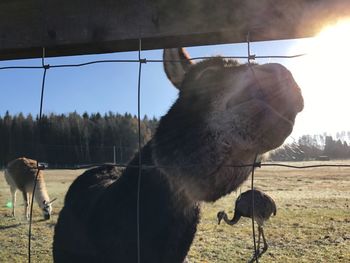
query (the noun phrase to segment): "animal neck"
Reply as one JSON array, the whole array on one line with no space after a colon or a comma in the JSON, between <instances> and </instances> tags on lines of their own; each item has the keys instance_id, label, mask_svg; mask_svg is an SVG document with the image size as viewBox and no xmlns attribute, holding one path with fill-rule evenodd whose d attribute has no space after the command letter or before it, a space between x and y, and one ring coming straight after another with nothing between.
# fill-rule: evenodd
<instances>
[{"instance_id":1,"label":"animal neck","mask_svg":"<svg viewBox=\"0 0 350 263\"><path fill-rule=\"evenodd\" d=\"M179 181L172 182L169 177L164 174L161 168L158 167L153 170L147 169L142 170L141 185L141 192L143 187L143 186L147 185L157 187L162 189L166 189L166 195L171 201L173 209L180 213L188 215L193 213L195 207L195 211L198 206L197 201L190 198L187 193L185 185ZM153 166L155 165L153 157L152 139L142 148L141 153L141 157L142 165L147 166ZM138 173L138 171L133 167L138 166L139 158L139 153L137 153L133 159L129 164L130 167L126 168L123 177L125 178L129 176L136 178L135 171ZM171 167L172 169L176 169L176 167ZM134 183L137 183L136 179ZM155 190L157 188L151 188Z\"/></svg>"},{"instance_id":2,"label":"animal neck","mask_svg":"<svg viewBox=\"0 0 350 263\"><path fill-rule=\"evenodd\" d=\"M36 201L40 207L41 208L45 207L43 201L47 201L48 202L50 200L47 192L45 183L43 179L39 176L38 175L37 183L34 195Z\"/></svg>"},{"instance_id":3,"label":"animal neck","mask_svg":"<svg viewBox=\"0 0 350 263\"><path fill-rule=\"evenodd\" d=\"M191 196L187 194L187 191L179 184L168 184L171 188L173 203L175 206L174 208L178 210L178 211L182 211L184 214L188 214L193 212L193 207L199 208L200 206L200 202L191 198Z\"/></svg>"},{"instance_id":4,"label":"animal neck","mask_svg":"<svg viewBox=\"0 0 350 263\"><path fill-rule=\"evenodd\" d=\"M234 168L233 165L251 164L254 160L255 154L249 149L242 149L238 143L227 146L227 149L225 143L216 143L215 137L207 131L205 127L195 127L190 130L186 129L186 136L174 134L177 129L184 130L187 128L178 128L174 127L171 131L165 131L162 133L160 128L152 142L154 164L159 167L163 175L167 177L172 189L184 193L195 202L205 201L210 202L215 201L221 197L233 191L247 179L252 167L244 167ZM203 133L200 132L203 128Z\"/></svg>"},{"instance_id":5,"label":"animal neck","mask_svg":"<svg viewBox=\"0 0 350 263\"><path fill-rule=\"evenodd\" d=\"M233 218L231 220L229 219L228 218L227 214L225 213L223 217L224 220L227 224L232 225L236 224L239 220L241 216L236 213L235 214Z\"/></svg>"}]
</instances>

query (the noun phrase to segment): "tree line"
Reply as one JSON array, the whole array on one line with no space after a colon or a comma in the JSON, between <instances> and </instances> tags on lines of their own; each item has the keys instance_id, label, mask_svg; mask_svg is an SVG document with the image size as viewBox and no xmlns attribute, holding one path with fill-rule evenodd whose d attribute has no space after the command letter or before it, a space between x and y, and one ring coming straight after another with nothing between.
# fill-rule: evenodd
<instances>
[{"instance_id":1,"label":"tree line","mask_svg":"<svg viewBox=\"0 0 350 263\"><path fill-rule=\"evenodd\" d=\"M85 113L81 115L75 112L67 114L55 114L43 115L39 122L37 115L35 119L31 114L25 116L21 113L12 116L7 111L4 116L0 116L0 168L5 166L8 162L18 157L25 156L47 163L52 167L73 167L77 165L112 162L120 164L125 164L131 159L138 148L138 118L127 113L121 114L110 112L103 115L99 113ZM336 134L336 138L326 135L302 135L297 142L286 144L270 153L270 159L276 161L291 161L312 160L324 157L331 159L350 159L350 147L347 141L350 141L350 132L341 132ZM153 135L158 124L158 119L145 117L140 121L141 133L141 145L146 144Z\"/></svg>"},{"instance_id":2,"label":"tree line","mask_svg":"<svg viewBox=\"0 0 350 263\"><path fill-rule=\"evenodd\" d=\"M286 144L279 148L271 152L270 159L276 161L292 161L315 160L345 159L350 159L350 146L348 142L350 141L350 132L343 132L337 133L335 139L331 136L325 134L321 135L304 135L299 138L297 142Z\"/></svg>"},{"instance_id":3,"label":"tree line","mask_svg":"<svg viewBox=\"0 0 350 263\"><path fill-rule=\"evenodd\" d=\"M47 163L53 167L70 167L79 164L104 163L107 162L126 163L130 160L138 148L138 118L127 113L123 115L110 112L102 116L99 112L91 114L85 113L81 115L75 112L67 114L55 114L43 115L40 121L36 115L35 119L31 114L25 116L21 113L15 115L11 115L7 111L4 116L0 116L0 167L5 166L9 161L18 157L24 156L38 160ZM152 136L158 124L158 119L145 116L140 122L141 140L143 146Z\"/></svg>"}]
</instances>

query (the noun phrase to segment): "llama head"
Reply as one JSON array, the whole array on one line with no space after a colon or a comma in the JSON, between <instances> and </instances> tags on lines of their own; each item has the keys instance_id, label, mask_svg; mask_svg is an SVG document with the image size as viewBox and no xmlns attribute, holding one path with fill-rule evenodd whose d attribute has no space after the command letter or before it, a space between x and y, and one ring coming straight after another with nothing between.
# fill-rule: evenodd
<instances>
[{"instance_id":1,"label":"llama head","mask_svg":"<svg viewBox=\"0 0 350 263\"><path fill-rule=\"evenodd\" d=\"M44 200L42 204L42 208L41 206L43 213L44 219L46 220L50 219L52 212L52 203L57 199L55 198L50 201L48 201Z\"/></svg>"},{"instance_id":2,"label":"llama head","mask_svg":"<svg viewBox=\"0 0 350 263\"><path fill-rule=\"evenodd\" d=\"M169 79L179 90L179 97L169 111L161 120L153 141L153 153L155 161L177 191L185 192L193 201L213 201L237 188L248 176L250 168L234 168L229 166L252 163L255 155L264 153L281 145L292 131L296 115L303 109L303 100L300 89L287 69L279 64L251 65L241 65L236 61L215 57L196 63L190 62L186 53L181 49L169 49L164 52L164 68Z\"/></svg>"}]
</instances>

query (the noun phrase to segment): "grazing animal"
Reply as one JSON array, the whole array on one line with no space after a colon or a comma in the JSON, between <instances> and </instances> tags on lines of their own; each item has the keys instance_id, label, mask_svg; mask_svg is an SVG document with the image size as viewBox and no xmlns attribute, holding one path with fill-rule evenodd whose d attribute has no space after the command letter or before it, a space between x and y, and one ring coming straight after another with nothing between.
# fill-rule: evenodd
<instances>
[{"instance_id":1,"label":"grazing animal","mask_svg":"<svg viewBox=\"0 0 350 263\"><path fill-rule=\"evenodd\" d=\"M268 245L266 241L263 229L264 222L269 219L272 214L275 215L277 210L274 200L269 196L261 191L257 189L252 189L254 190L249 190L241 194L236 201L235 205L234 216L231 220L229 220L227 214L223 211L218 212L217 216L218 218L218 225L223 218L227 224L232 225L236 224L242 216L245 217L252 218L254 212L254 219L258 225L258 242L257 253L259 254L254 257L259 257L268 250ZM259 252L260 248L260 238L262 235L264 246L261 253ZM254 196L254 211L253 213L252 204L253 194Z\"/></svg>"},{"instance_id":2,"label":"grazing animal","mask_svg":"<svg viewBox=\"0 0 350 263\"><path fill-rule=\"evenodd\" d=\"M12 198L12 216L15 216L16 196L17 190L21 191L23 195L25 206L24 214L27 219L29 219L29 209L33 191L35 178L38 172L37 165L37 161L23 157L9 162L5 170L5 178L10 187ZM37 179L37 183L34 195L36 201L43 213L44 219L50 219L52 211L52 202L49 197L45 184L43 172L40 169Z\"/></svg>"},{"instance_id":3,"label":"grazing animal","mask_svg":"<svg viewBox=\"0 0 350 263\"><path fill-rule=\"evenodd\" d=\"M204 201L214 201L234 190L246 180L251 170L250 167L232 167L253 162L256 156L281 145L287 136L291 133L296 115L303 109L303 100L300 89L287 69L279 64L253 65L241 65L234 61L216 57L197 63L192 63L183 49L166 49L164 53L164 69L169 79L179 90L179 96L166 115L162 117L154 136L130 162L120 175L113 167L105 166L86 171L72 183L66 195L64 206L60 213L55 230L53 246L54 262L138 262L138 257L142 263L179 263L184 261L194 237L199 219L199 202ZM139 174L139 153L143 168Z\"/></svg>"}]
</instances>

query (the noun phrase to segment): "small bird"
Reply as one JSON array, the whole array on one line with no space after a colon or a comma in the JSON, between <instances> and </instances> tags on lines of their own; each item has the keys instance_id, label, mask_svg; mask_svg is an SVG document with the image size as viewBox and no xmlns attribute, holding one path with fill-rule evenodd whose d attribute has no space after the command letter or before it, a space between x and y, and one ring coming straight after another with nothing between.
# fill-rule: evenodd
<instances>
[{"instance_id":1,"label":"small bird","mask_svg":"<svg viewBox=\"0 0 350 263\"><path fill-rule=\"evenodd\" d=\"M275 202L271 197L261 191L257 189L252 189L254 190L249 190L241 194L237 199L235 204L234 217L230 220L225 212L223 211L218 212L217 216L219 225L223 218L227 224L232 225L236 224L242 216L245 217L252 218L253 214L252 205L252 199L254 195L254 219L258 225L258 244L257 251L258 255L255 255L252 260L261 256L268 249L268 245L265 238L263 228L264 222L269 219L272 214L275 215L277 211ZM261 235L264 243L264 246L261 253L259 252L260 248L260 239Z\"/></svg>"}]
</instances>

